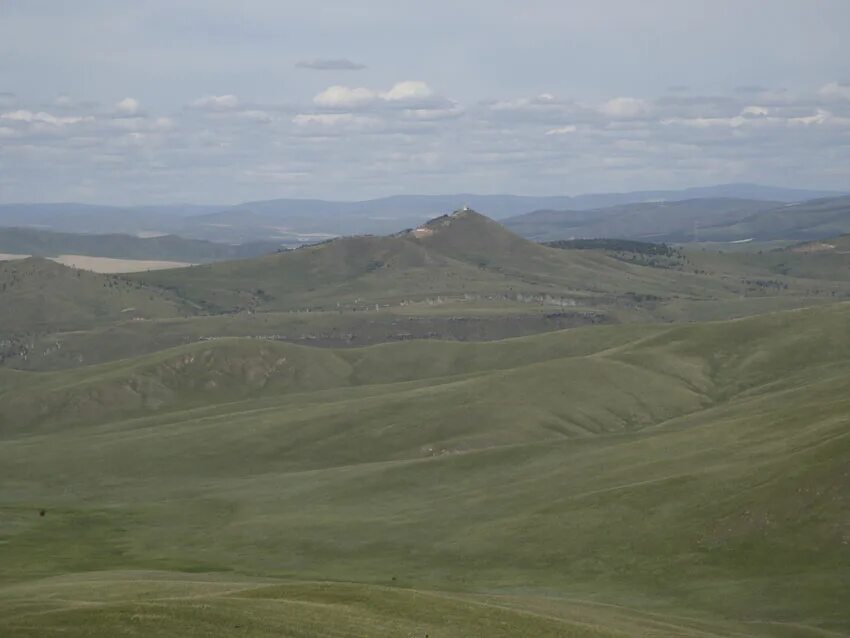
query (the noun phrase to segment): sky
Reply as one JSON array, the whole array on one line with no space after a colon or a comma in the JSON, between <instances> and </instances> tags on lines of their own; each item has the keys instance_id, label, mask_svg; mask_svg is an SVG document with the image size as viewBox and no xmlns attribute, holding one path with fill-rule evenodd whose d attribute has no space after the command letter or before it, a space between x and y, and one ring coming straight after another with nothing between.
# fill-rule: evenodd
<instances>
[{"instance_id":1,"label":"sky","mask_svg":"<svg viewBox=\"0 0 850 638\"><path fill-rule=\"evenodd\" d=\"M407 193L508 193L547 195L673 188L742 181L787 186L845 190L850 188L850 7L847 0L428 0L310 0L167 0L0 0L0 202L71 201L117 204L189 202L222 204L281 197L360 199Z\"/></svg>"}]
</instances>

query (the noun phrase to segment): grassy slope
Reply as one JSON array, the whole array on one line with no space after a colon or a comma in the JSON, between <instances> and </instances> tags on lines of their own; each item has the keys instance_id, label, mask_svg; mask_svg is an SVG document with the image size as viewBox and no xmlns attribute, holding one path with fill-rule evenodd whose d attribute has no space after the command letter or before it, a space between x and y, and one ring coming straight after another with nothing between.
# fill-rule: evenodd
<instances>
[{"instance_id":1,"label":"grassy slope","mask_svg":"<svg viewBox=\"0 0 850 638\"><path fill-rule=\"evenodd\" d=\"M846 233L850 230L850 197L840 197L812 200L800 203L783 205L756 213L736 223L706 229L700 235L705 239L733 240L754 237L764 240L775 239L818 239Z\"/></svg>"},{"instance_id":2,"label":"grassy slope","mask_svg":"<svg viewBox=\"0 0 850 638\"><path fill-rule=\"evenodd\" d=\"M264 337L317 345L355 345L414 338L474 340L503 338L592 323L719 319L824 303L847 298L850 289L846 254L774 252L733 254L691 248L666 258L601 250L557 250L528 242L473 212L433 220L424 232L387 237L356 237L256 259L109 279L42 264L12 289L0 291L7 313L0 312L0 332L15 335L24 329L28 334L0 341L0 358L4 365L28 369L56 369L138 355L200 339L227 336ZM130 307L150 321L128 321L124 309ZM195 314L198 307L213 315L182 319L176 315ZM229 313L238 307L256 312ZM133 293L133 298L122 297L122 289Z\"/></svg>"},{"instance_id":3,"label":"grassy slope","mask_svg":"<svg viewBox=\"0 0 850 638\"><path fill-rule=\"evenodd\" d=\"M31 258L17 261L0 262L0 324L4 336L21 332L44 332L52 330L94 326L135 317L154 318L185 315L194 311L193 306L166 291L118 276L98 274L72 269L41 258Z\"/></svg>"},{"instance_id":4,"label":"grassy slope","mask_svg":"<svg viewBox=\"0 0 850 638\"><path fill-rule=\"evenodd\" d=\"M731 241L754 238L760 241L788 239L819 239L848 232L850 228L850 197L833 197L791 204L718 198L632 204L601 209L593 216L572 211L539 211L506 219L504 223L514 231L528 238L540 241L575 238L593 238L610 237L662 241L691 241L695 233L701 241Z\"/></svg>"},{"instance_id":5,"label":"grassy slope","mask_svg":"<svg viewBox=\"0 0 850 638\"><path fill-rule=\"evenodd\" d=\"M579 213L572 211L539 211L517 216L504 220L505 225L516 233L536 241L547 241L575 238L622 238L656 240L686 241L693 237L695 223L700 226L723 225L738 222L759 211L777 206L778 202L728 198L708 198L677 201L665 201L628 204Z\"/></svg>"},{"instance_id":6,"label":"grassy slope","mask_svg":"<svg viewBox=\"0 0 850 638\"><path fill-rule=\"evenodd\" d=\"M279 244L272 242L261 242L245 245L231 245L191 239L170 235L142 238L130 235L112 234L84 234L62 233L30 228L0 228L0 252L5 253L34 255L44 257L53 257L64 254L70 254L123 259L176 261L194 263L243 258L274 252L279 248Z\"/></svg>"},{"instance_id":7,"label":"grassy slope","mask_svg":"<svg viewBox=\"0 0 850 638\"><path fill-rule=\"evenodd\" d=\"M642 268L598 253L559 251L524 240L472 211L430 221L431 236L354 237L338 240L285 253L256 259L135 275L136 279L173 289L189 299L223 309L252 308L259 310L322 309L360 307L440 296L483 296L514 297L518 294L552 295L582 300L601 296L615 296L637 290L656 295L670 294L696 295L705 290L724 291L724 283L691 273Z\"/></svg>"},{"instance_id":8,"label":"grassy slope","mask_svg":"<svg viewBox=\"0 0 850 638\"><path fill-rule=\"evenodd\" d=\"M421 635L665 635L748 635L811 636L850 632L844 601L850 594L848 434L846 379L850 369L850 305L842 305L713 324L590 328L488 344L404 343L338 351L240 341L205 344L69 373L27 374L27 391L0 394L7 416L28 414L27 405L59 406L31 422L7 419L0 451L4 527L0 552L6 584L0 622L28 636L75 621L95 635L111 635L135 619L148 635L169 635L194 625L229 636L238 623L251 635ZM86 570L236 571L246 576L219 577L145 576L137 584L97 585L104 575L52 577ZM130 380L163 401L128 415L109 399ZM260 576L301 579L283 587L263 589ZM311 585L303 579L350 581L372 585ZM62 403L69 396L94 398L87 406ZM227 376L227 395L207 384ZM429 589L455 592L434 600Z\"/></svg>"}]
</instances>

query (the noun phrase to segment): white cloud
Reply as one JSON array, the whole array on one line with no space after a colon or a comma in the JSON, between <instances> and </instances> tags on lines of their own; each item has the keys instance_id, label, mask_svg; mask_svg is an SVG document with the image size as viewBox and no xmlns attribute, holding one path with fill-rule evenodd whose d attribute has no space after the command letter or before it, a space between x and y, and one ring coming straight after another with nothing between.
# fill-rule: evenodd
<instances>
[{"instance_id":1,"label":"white cloud","mask_svg":"<svg viewBox=\"0 0 850 638\"><path fill-rule=\"evenodd\" d=\"M436 108L450 108L453 104L445 99L436 97L431 89L425 82L408 80L396 83L389 89L385 91L380 91L362 87L351 87L336 85L329 87L314 97L313 102L318 106L331 109L355 109L382 104L391 104L421 109Z\"/></svg>"},{"instance_id":2,"label":"white cloud","mask_svg":"<svg viewBox=\"0 0 850 638\"><path fill-rule=\"evenodd\" d=\"M550 129L545 132L545 135L550 136L566 135L577 132L577 127L574 125L567 125L561 127Z\"/></svg>"},{"instance_id":3,"label":"white cloud","mask_svg":"<svg viewBox=\"0 0 850 638\"><path fill-rule=\"evenodd\" d=\"M412 80L373 87L334 86L300 103L249 103L229 94L203 96L166 118L130 103L120 112L118 96L101 104L71 100L49 106L15 97L14 106L0 107L0 142L8 165L41 177L44 183L66 174L70 185L96 179L98 193L110 191L144 199L156 190L162 199L202 197L234 187L234 199L273 197L288 180L305 196L320 195L331 181L345 192L382 192L391 179L410 190L518 188L513 183L544 191L587 190L592 179L623 179L616 188L662 182L672 174L686 183L720 181L786 179L814 180L850 165L850 148L842 143L850 133L850 103L819 94L788 91L780 103L758 94L660 96L651 100L615 96L588 103L537 92L524 97L507 93L499 100L455 103L438 96L426 82ZM133 179L122 177L122 170L132 171ZM61 183L52 192L64 193Z\"/></svg>"},{"instance_id":4,"label":"white cloud","mask_svg":"<svg viewBox=\"0 0 850 638\"><path fill-rule=\"evenodd\" d=\"M196 99L191 106L198 109L212 111L229 111L236 110L240 104L239 100L235 95L229 94L223 95L209 95Z\"/></svg>"},{"instance_id":5,"label":"white cloud","mask_svg":"<svg viewBox=\"0 0 850 638\"><path fill-rule=\"evenodd\" d=\"M822 109L818 109L814 115L791 118L787 121L793 125L801 125L806 126L827 124L832 118L832 113Z\"/></svg>"},{"instance_id":6,"label":"white cloud","mask_svg":"<svg viewBox=\"0 0 850 638\"><path fill-rule=\"evenodd\" d=\"M127 115L133 115L139 112L140 105L137 99L126 97L115 104L115 108L119 113Z\"/></svg>"},{"instance_id":7,"label":"white cloud","mask_svg":"<svg viewBox=\"0 0 850 638\"><path fill-rule=\"evenodd\" d=\"M337 85L327 88L312 99L316 105L327 108L357 108L371 103L377 100L379 96L377 92L364 88L353 88Z\"/></svg>"},{"instance_id":8,"label":"white cloud","mask_svg":"<svg viewBox=\"0 0 850 638\"><path fill-rule=\"evenodd\" d=\"M638 118L648 115L650 110L650 106L648 102L641 99L630 97L618 97L607 101L600 106L600 112L612 118Z\"/></svg>"},{"instance_id":9,"label":"white cloud","mask_svg":"<svg viewBox=\"0 0 850 638\"><path fill-rule=\"evenodd\" d=\"M721 127L736 128L747 124L747 119L739 115L732 117L706 117L684 118L669 118L661 121L662 124L668 126L675 125L687 127L706 129L714 127Z\"/></svg>"},{"instance_id":10,"label":"white cloud","mask_svg":"<svg viewBox=\"0 0 850 638\"><path fill-rule=\"evenodd\" d=\"M759 106L746 106L741 112L741 116L752 116L763 117L769 115L769 111L767 108Z\"/></svg>"},{"instance_id":11,"label":"white cloud","mask_svg":"<svg viewBox=\"0 0 850 638\"><path fill-rule=\"evenodd\" d=\"M374 119L347 113L327 113L323 114L298 114L293 118L293 122L299 126L307 126L336 127L342 125L364 125L374 123Z\"/></svg>"},{"instance_id":12,"label":"white cloud","mask_svg":"<svg viewBox=\"0 0 850 638\"><path fill-rule=\"evenodd\" d=\"M834 82L825 85L819 90L819 94L823 97L829 99L839 99L850 100L850 84Z\"/></svg>"},{"instance_id":13,"label":"white cloud","mask_svg":"<svg viewBox=\"0 0 850 638\"><path fill-rule=\"evenodd\" d=\"M451 119L463 115L464 110L459 104L453 104L444 108L409 108L402 111L407 118L419 121L433 121Z\"/></svg>"},{"instance_id":14,"label":"white cloud","mask_svg":"<svg viewBox=\"0 0 850 638\"><path fill-rule=\"evenodd\" d=\"M432 91L425 82L417 81L404 81L395 84L390 90L380 96L387 101L396 101L419 100L431 97L433 95Z\"/></svg>"},{"instance_id":15,"label":"white cloud","mask_svg":"<svg viewBox=\"0 0 850 638\"><path fill-rule=\"evenodd\" d=\"M553 95L549 93L543 93L530 98L521 98L509 100L497 101L489 103L489 108L496 111L519 111L543 107L553 107L569 105L569 103L561 102Z\"/></svg>"},{"instance_id":16,"label":"white cloud","mask_svg":"<svg viewBox=\"0 0 850 638\"><path fill-rule=\"evenodd\" d=\"M14 122L18 122L34 124L43 124L58 127L86 122L90 122L95 119L90 116L66 116L68 117L55 116L46 112L35 112L28 110L18 110L1 114L0 119Z\"/></svg>"},{"instance_id":17,"label":"white cloud","mask_svg":"<svg viewBox=\"0 0 850 638\"><path fill-rule=\"evenodd\" d=\"M174 128L175 124L171 118L165 117L159 117L153 120L142 117L123 117L121 118L113 118L109 123L112 128L125 131L136 132L160 132L170 130Z\"/></svg>"}]
</instances>

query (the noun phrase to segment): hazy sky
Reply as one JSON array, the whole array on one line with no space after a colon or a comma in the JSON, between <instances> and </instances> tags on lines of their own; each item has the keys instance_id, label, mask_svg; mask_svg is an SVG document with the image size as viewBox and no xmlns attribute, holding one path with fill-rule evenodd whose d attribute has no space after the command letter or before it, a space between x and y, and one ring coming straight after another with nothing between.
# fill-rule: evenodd
<instances>
[{"instance_id":1,"label":"hazy sky","mask_svg":"<svg viewBox=\"0 0 850 638\"><path fill-rule=\"evenodd\" d=\"M362 1L210 0L128 1L0 0L0 201L86 201L107 203L230 202L278 197L365 198L399 193L496 192L555 194L676 187L738 181L837 189L850 189L850 3L846 0L546 0Z\"/></svg>"}]
</instances>

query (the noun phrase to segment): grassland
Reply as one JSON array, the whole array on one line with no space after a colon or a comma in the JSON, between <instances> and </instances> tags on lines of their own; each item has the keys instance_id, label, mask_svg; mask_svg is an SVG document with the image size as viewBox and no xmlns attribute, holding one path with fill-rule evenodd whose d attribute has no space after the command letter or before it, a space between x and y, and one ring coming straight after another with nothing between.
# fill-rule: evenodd
<instances>
[{"instance_id":1,"label":"grassland","mask_svg":"<svg viewBox=\"0 0 850 638\"><path fill-rule=\"evenodd\" d=\"M492 340L584 325L658 321L692 321L738 317L785 309L826 304L850 297L850 255L841 252L750 251L730 253L699 247L669 249L658 253L615 242L592 249L557 249L528 242L474 212L436 219L418 230L389 237L354 237L254 259L124 276L100 276L50 266L45 260L31 260L25 277L12 274L22 266L0 266L0 275L18 282L1 291L7 312L0 312L0 361L3 365L30 370L58 369L148 354L164 348L205 340L239 336L326 346L354 346L413 339Z\"/></svg>"},{"instance_id":2,"label":"grassland","mask_svg":"<svg viewBox=\"0 0 850 638\"><path fill-rule=\"evenodd\" d=\"M823 249L805 245L778 250L720 251L704 246L664 249L625 243L555 248L530 243L467 210L395 236L349 238L248 260L124 276L79 271L39 258L0 265L0 636L429 636L729 636L830 637L850 635L850 393L850 258L840 237Z\"/></svg>"},{"instance_id":3,"label":"grassland","mask_svg":"<svg viewBox=\"0 0 850 638\"><path fill-rule=\"evenodd\" d=\"M0 565L0 634L34 636L61 631L64 635L505 636L835 636L850 633L850 471L850 394L850 304L834 305L713 323L597 326L488 343L407 342L337 350L237 338L191 344L127 360L57 372L2 371L0 398Z\"/></svg>"},{"instance_id":4,"label":"grassland","mask_svg":"<svg viewBox=\"0 0 850 638\"><path fill-rule=\"evenodd\" d=\"M53 330L89 328L129 319L181 316L197 311L195 306L167 291L114 275L105 275L69 268L42 258L0 262L0 339L20 333L44 334Z\"/></svg>"},{"instance_id":5,"label":"grassland","mask_svg":"<svg viewBox=\"0 0 850 638\"><path fill-rule=\"evenodd\" d=\"M84 234L55 232L38 228L0 227L0 253L56 258L61 262L71 266L61 256L71 256L135 261L197 263L250 257L273 252L280 248L280 243L273 241L258 242L235 245L183 238L178 236L154 232L142 232L135 235L117 234ZM100 262L105 266L110 262Z\"/></svg>"}]
</instances>

